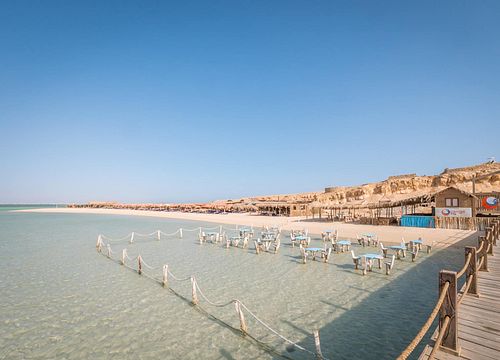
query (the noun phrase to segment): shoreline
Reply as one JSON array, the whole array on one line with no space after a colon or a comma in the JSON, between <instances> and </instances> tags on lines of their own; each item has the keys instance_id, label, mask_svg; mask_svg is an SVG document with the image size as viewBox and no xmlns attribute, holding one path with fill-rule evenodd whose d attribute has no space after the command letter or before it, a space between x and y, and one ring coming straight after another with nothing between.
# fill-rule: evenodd
<instances>
[{"instance_id":1,"label":"shoreline","mask_svg":"<svg viewBox=\"0 0 500 360\"><path fill-rule=\"evenodd\" d=\"M407 241L422 237L425 244L434 244L446 247L473 235L476 231L449 229L419 228L409 227L367 225L338 222L330 222L308 219L301 217L273 217L257 215L251 215L247 213L212 214L198 213L174 212L163 212L144 210L110 209L78 208L39 208L33 209L13 210L9 212L16 213L86 214L101 215L137 216L216 223L221 224L253 226L257 227L270 226L282 226L283 230L293 230L307 228L311 234L320 235L325 229L338 229L339 237L356 238L356 234L376 233L381 241L387 243L400 243L403 236Z\"/></svg>"}]
</instances>

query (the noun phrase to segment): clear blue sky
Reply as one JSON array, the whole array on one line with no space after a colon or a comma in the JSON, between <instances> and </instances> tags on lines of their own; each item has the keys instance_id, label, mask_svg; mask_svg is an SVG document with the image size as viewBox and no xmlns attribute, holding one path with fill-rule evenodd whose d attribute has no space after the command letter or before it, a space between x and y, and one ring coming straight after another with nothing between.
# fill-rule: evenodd
<instances>
[{"instance_id":1,"label":"clear blue sky","mask_svg":"<svg viewBox=\"0 0 500 360\"><path fill-rule=\"evenodd\" d=\"M97 200L132 202L200 201L249 195L313 191L331 185L349 185L381 180L390 175L411 172L434 174L445 168L473 164L500 153L500 1L265 1L1 1L0 11L0 203L25 202L79 202Z\"/></svg>"}]
</instances>

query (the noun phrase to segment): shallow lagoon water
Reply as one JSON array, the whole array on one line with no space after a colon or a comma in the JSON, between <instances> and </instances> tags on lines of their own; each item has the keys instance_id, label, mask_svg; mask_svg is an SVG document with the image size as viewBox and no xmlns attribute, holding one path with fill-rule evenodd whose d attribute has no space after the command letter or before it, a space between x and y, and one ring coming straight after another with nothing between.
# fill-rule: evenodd
<instances>
[{"instance_id":1,"label":"shallow lagoon water","mask_svg":"<svg viewBox=\"0 0 500 360\"><path fill-rule=\"evenodd\" d=\"M180 228L213 227L214 224L140 217L69 214L47 214L0 212L0 294L0 359L179 359L255 359L278 358L306 359L312 356L300 350L293 350L247 315L249 333L260 342L243 337L236 331L240 324L233 306L216 309L201 299L200 310L190 305L191 283L170 281L173 292L97 253L94 245L99 233L118 239L131 232L150 233L158 229L168 234ZM256 255L251 244L250 249L227 248L210 244L198 245L196 232L184 232L183 239L173 237L159 241L137 238L134 244L120 243L111 247L118 254L125 245L131 258L140 253L146 262L159 270L144 269L147 274L161 277L161 265L168 264L171 272L178 277L196 276L200 289L213 301L224 302L237 298L274 329L304 347L313 350L312 330L320 329L323 355L331 359L394 359L417 332L434 305L437 293L437 273L441 268L458 269L463 262L463 244L427 255L423 253L414 264L408 259L397 261L391 277L378 269L366 276L354 271L350 254L335 254L329 263L316 262L300 263L299 250L291 247L287 236L282 237L280 253ZM357 253L374 252L363 248L354 247ZM313 238L313 244L322 245L320 238Z\"/></svg>"}]
</instances>

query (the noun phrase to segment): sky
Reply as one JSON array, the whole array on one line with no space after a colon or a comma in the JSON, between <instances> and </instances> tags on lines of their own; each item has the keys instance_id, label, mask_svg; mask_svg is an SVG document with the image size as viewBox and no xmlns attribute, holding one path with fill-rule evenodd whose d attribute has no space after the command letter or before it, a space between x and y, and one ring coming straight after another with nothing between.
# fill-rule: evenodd
<instances>
[{"instance_id":1,"label":"sky","mask_svg":"<svg viewBox=\"0 0 500 360\"><path fill-rule=\"evenodd\" d=\"M191 202L236 198L244 196L319 191L328 186L363 184L403 173L437 174L447 167L461 167L486 161L489 156L500 156L500 1L311 1L22 1L0 1L0 203L67 203L95 201L146 202Z\"/></svg>"}]
</instances>

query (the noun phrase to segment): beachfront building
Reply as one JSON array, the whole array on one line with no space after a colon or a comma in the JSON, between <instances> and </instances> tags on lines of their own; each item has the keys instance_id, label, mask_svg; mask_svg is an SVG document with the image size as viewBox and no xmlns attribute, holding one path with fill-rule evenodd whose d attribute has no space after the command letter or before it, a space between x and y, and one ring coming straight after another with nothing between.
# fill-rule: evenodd
<instances>
[{"instance_id":1,"label":"beachfront building","mask_svg":"<svg viewBox=\"0 0 500 360\"><path fill-rule=\"evenodd\" d=\"M476 196L464 190L454 187L449 187L434 194L435 202L435 217L471 217L475 216L475 212L477 200Z\"/></svg>"},{"instance_id":2,"label":"beachfront building","mask_svg":"<svg viewBox=\"0 0 500 360\"><path fill-rule=\"evenodd\" d=\"M276 201L269 201L265 202L256 203L255 205L261 215L276 216L289 216L293 217L298 216L312 216L312 209L310 206L310 202L298 202Z\"/></svg>"}]
</instances>

